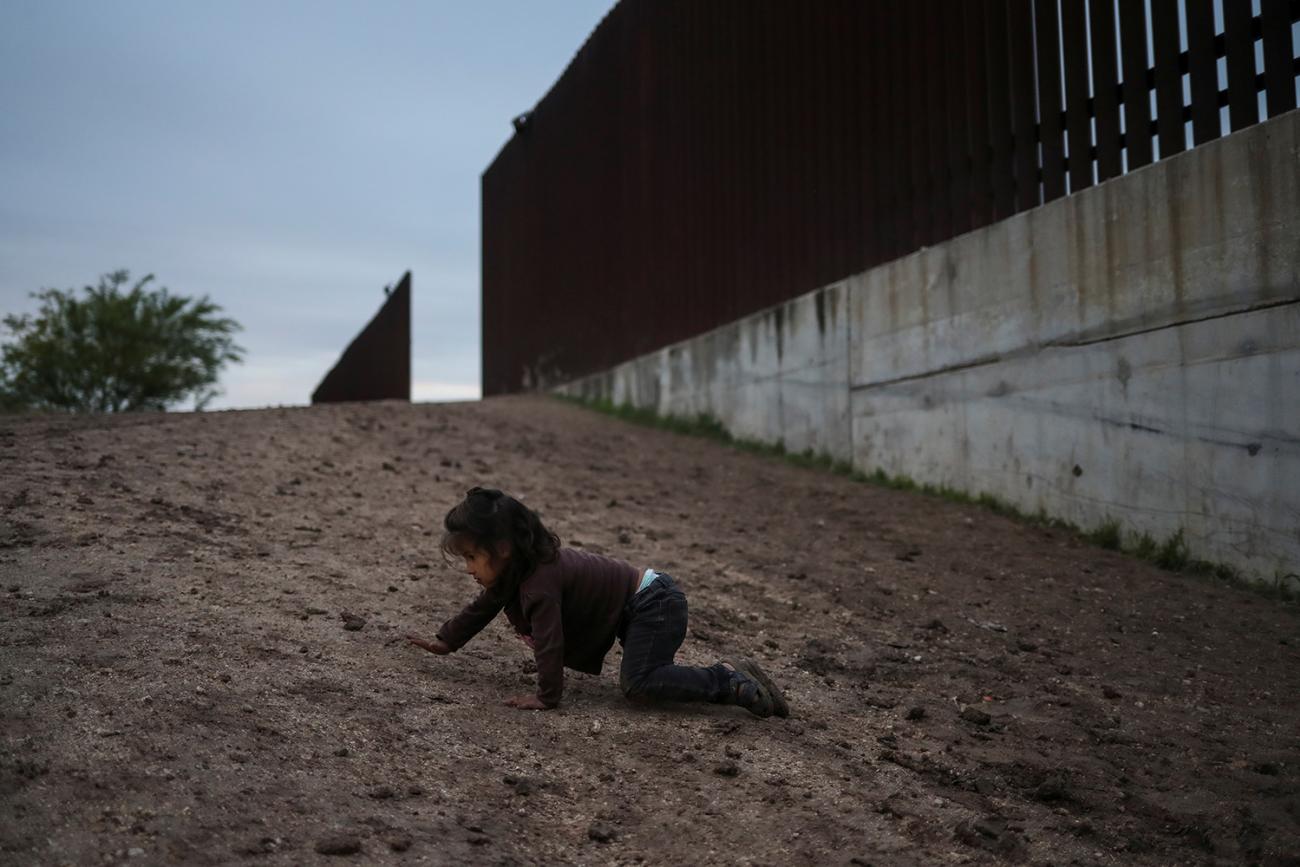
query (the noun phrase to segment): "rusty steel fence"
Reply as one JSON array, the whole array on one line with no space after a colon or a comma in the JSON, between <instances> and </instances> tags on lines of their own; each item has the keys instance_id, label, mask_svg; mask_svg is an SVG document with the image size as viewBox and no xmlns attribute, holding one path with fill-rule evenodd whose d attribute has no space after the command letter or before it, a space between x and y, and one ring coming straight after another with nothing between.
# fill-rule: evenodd
<instances>
[{"instance_id":1,"label":"rusty steel fence","mask_svg":"<svg viewBox=\"0 0 1300 867\"><path fill-rule=\"evenodd\" d=\"M482 176L482 371L484 395L530 389L595 372L926 246L935 244L1296 108L1298 0L624 0L602 21L543 100L515 121L516 132Z\"/></svg>"},{"instance_id":2,"label":"rusty steel fence","mask_svg":"<svg viewBox=\"0 0 1300 867\"><path fill-rule=\"evenodd\" d=\"M376 314L345 349L336 364L328 371L311 396L312 404L356 401L411 400L411 272L407 270L395 288L385 289L385 301Z\"/></svg>"}]
</instances>

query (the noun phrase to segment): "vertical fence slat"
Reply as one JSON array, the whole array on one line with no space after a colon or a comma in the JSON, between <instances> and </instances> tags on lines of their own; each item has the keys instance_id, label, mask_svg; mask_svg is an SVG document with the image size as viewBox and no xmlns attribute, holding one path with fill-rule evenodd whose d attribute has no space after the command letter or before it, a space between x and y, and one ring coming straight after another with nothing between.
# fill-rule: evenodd
<instances>
[{"instance_id":1,"label":"vertical fence slat","mask_svg":"<svg viewBox=\"0 0 1300 867\"><path fill-rule=\"evenodd\" d=\"M1008 24L1006 0L985 0L985 37L988 47L986 54L988 133L991 145L990 179L993 199L992 220L998 221L1014 213L1015 209L1012 155L1011 82L1007 36Z\"/></svg>"},{"instance_id":2,"label":"vertical fence slat","mask_svg":"<svg viewBox=\"0 0 1300 867\"><path fill-rule=\"evenodd\" d=\"M1117 63L1115 21L1113 0L1089 0L1089 21L1091 44L1094 113L1096 139L1097 179L1100 183L1121 173L1121 148L1118 71Z\"/></svg>"},{"instance_id":3,"label":"vertical fence slat","mask_svg":"<svg viewBox=\"0 0 1300 867\"><path fill-rule=\"evenodd\" d=\"M984 226L993 221L993 193L991 175L991 142L987 96L988 84L986 58L988 47L986 38L985 5L975 0L961 5L966 33L964 50L966 94L967 156L970 168L967 209L970 213L970 224L972 228Z\"/></svg>"},{"instance_id":4,"label":"vertical fence slat","mask_svg":"<svg viewBox=\"0 0 1300 867\"><path fill-rule=\"evenodd\" d=\"M881 145L882 200L883 210L877 213L877 220L880 225L886 260L901 255L905 245L901 239L903 220L896 218L912 206L903 199L903 184L898 167L906 157L899 131L904 106L900 89L894 85L905 71L903 54L899 38L886 38L885 50L881 52L882 66L879 77L881 94L878 131ZM904 21L898 0L889 0L880 6L886 17L884 33L897 34Z\"/></svg>"},{"instance_id":5,"label":"vertical fence slat","mask_svg":"<svg viewBox=\"0 0 1300 867\"><path fill-rule=\"evenodd\" d=\"M1288 0L1261 0L1261 21L1263 33L1264 70L1267 117L1275 117L1296 107L1295 78L1293 59L1293 39L1291 33L1291 17Z\"/></svg>"},{"instance_id":6,"label":"vertical fence slat","mask_svg":"<svg viewBox=\"0 0 1300 867\"><path fill-rule=\"evenodd\" d=\"M1187 29L1193 134L1195 144L1202 144L1220 136L1220 114L1218 102L1218 81L1215 45L1213 0L1184 0Z\"/></svg>"},{"instance_id":7,"label":"vertical fence slat","mask_svg":"<svg viewBox=\"0 0 1300 867\"><path fill-rule=\"evenodd\" d=\"M1165 159L1186 149L1186 134L1183 113L1184 106L1181 74L1178 11L1178 0L1151 0L1152 26L1157 114L1156 119L1160 158Z\"/></svg>"},{"instance_id":8,"label":"vertical fence slat","mask_svg":"<svg viewBox=\"0 0 1300 867\"><path fill-rule=\"evenodd\" d=\"M906 231L901 233L902 251L910 251L930 242L933 235L933 209L930 199L930 170L932 166L926 155L926 125L933 120L924 112L915 112L909 106L924 100L920 96L926 92L926 46L924 42L924 24L931 16L921 3L905 4L901 11L901 29L907 33L902 40L902 69L899 77L892 79L891 86L901 91L902 99L896 106L899 113L897 134L901 141L900 161L894 162L893 168L900 175L904 196L901 213L906 213Z\"/></svg>"},{"instance_id":9,"label":"vertical fence slat","mask_svg":"<svg viewBox=\"0 0 1300 867\"><path fill-rule=\"evenodd\" d=\"M882 174L884 162L880 152L881 126L878 119L882 100L882 52L863 52L860 70L862 89L855 108L860 117L863 134L857 158L861 174L862 211L860 237L868 265L884 261L884 246L879 219L884 210L881 204ZM871 44L877 33L881 32L881 12L877 3L864 6L860 33L863 44Z\"/></svg>"},{"instance_id":10,"label":"vertical fence slat","mask_svg":"<svg viewBox=\"0 0 1300 867\"><path fill-rule=\"evenodd\" d=\"M1147 23L1142 3L1121 2L1119 6L1121 27L1120 32L1123 69L1123 88L1125 131L1126 169L1131 171L1153 161L1153 145L1151 129L1150 84L1148 74L1150 68L1147 44Z\"/></svg>"},{"instance_id":11,"label":"vertical fence slat","mask_svg":"<svg viewBox=\"0 0 1300 867\"><path fill-rule=\"evenodd\" d=\"M1010 94L1012 109L1013 140L1015 177L1015 203L1017 211L1027 210L1040 204L1038 140L1035 115L1036 95L1033 44L1033 20L1031 0L1008 0L1008 19Z\"/></svg>"},{"instance_id":12,"label":"vertical fence slat","mask_svg":"<svg viewBox=\"0 0 1300 867\"><path fill-rule=\"evenodd\" d=\"M946 86L947 77L944 54L945 46L941 22L942 10L933 0L926 0L921 6L925 11L923 18L930 37L924 41L926 62L924 76L918 83L922 100L927 107L925 160L927 164L926 202L932 238L950 237L954 234L951 208L948 193L950 173L949 158L949 127L947 103L951 95Z\"/></svg>"},{"instance_id":13,"label":"vertical fence slat","mask_svg":"<svg viewBox=\"0 0 1300 867\"><path fill-rule=\"evenodd\" d=\"M1065 194L1064 165L1064 139L1062 125L1061 67L1058 28L1057 0L1036 0L1034 7L1035 30L1037 50L1039 135L1042 149L1043 202L1051 201Z\"/></svg>"},{"instance_id":14,"label":"vertical fence slat","mask_svg":"<svg viewBox=\"0 0 1300 867\"><path fill-rule=\"evenodd\" d=\"M1068 147L1068 163L1071 192L1077 192L1092 185L1091 125L1090 120L1086 21L1083 0L1060 0L1063 65L1065 80Z\"/></svg>"},{"instance_id":15,"label":"vertical fence slat","mask_svg":"<svg viewBox=\"0 0 1300 867\"><path fill-rule=\"evenodd\" d=\"M970 98L964 54L965 33L962 16L950 6L942 12L946 78L946 88L950 94L946 114L948 129L948 161L950 176L949 200L954 234L959 235L973 228L971 206L972 175L970 169L970 161L967 105Z\"/></svg>"},{"instance_id":16,"label":"vertical fence slat","mask_svg":"<svg viewBox=\"0 0 1300 867\"><path fill-rule=\"evenodd\" d=\"M1252 14L1249 2L1233 2L1229 0L1223 4L1226 48L1227 80L1229 96L1229 118L1232 131L1237 131L1258 122L1259 118L1258 108Z\"/></svg>"}]
</instances>

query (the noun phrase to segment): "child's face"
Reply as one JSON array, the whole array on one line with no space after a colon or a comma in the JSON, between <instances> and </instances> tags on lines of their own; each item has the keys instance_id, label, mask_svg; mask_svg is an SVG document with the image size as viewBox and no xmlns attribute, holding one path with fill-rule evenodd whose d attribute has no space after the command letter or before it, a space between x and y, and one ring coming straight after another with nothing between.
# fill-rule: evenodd
<instances>
[{"instance_id":1,"label":"child's face","mask_svg":"<svg viewBox=\"0 0 1300 867\"><path fill-rule=\"evenodd\" d=\"M460 552L465 564L465 572L473 577L475 581L485 588L490 588L495 584L504 569L508 555L508 549L502 554L496 554L486 549L474 545L470 545L463 548Z\"/></svg>"}]
</instances>

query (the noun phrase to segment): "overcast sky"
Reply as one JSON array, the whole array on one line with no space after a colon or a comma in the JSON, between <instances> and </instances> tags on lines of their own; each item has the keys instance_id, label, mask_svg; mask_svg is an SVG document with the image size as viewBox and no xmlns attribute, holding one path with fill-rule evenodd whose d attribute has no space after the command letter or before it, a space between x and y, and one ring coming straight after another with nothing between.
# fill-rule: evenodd
<instances>
[{"instance_id":1,"label":"overcast sky","mask_svg":"<svg viewBox=\"0 0 1300 867\"><path fill-rule=\"evenodd\" d=\"M208 295L242 325L246 361L225 371L215 408L307 403L316 384L383 301L382 287L413 271L413 398L419 400L473 398L479 395L479 177L511 134L510 120L542 98L614 0L474 0L354 0L220 0L0 0L0 314L35 310L29 293L42 288L78 289L114 269L127 267L135 278L151 272L175 294Z\"/></svg>"}]
</instances>

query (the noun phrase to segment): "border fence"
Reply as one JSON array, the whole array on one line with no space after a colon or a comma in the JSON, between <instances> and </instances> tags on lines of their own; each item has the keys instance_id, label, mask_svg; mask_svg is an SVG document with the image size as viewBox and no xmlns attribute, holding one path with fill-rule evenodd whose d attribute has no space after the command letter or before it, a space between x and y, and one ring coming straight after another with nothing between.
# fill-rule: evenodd
<instances>
[{"instance_id":1,"label":"border fence","mask_svg":"<svg viewBox=\"0 0 1300 867\"><path fill-rule=\"evenodd\" d=\"M809 4L780 0L623 0L606 16L543 100L515 121L516 132L482 176L483 393L489 395L555 384L598 370L1150 163L1296 108L1300 0L821 0Z\"/></svg>"},{"instance_id":2,"label":"border fence","mask_svg":"<svg viewBox=\"0 0 1300 867\"><path fill-rule=\"evenodd\" d=\"M376 314L346 348L334 366L328 371L311 396L312 404L353 401L410 400L411 388L410 358L411 336L411 273L407 270L395 288L385 290L385 301Z\"/></svg>"}]
</instances>

